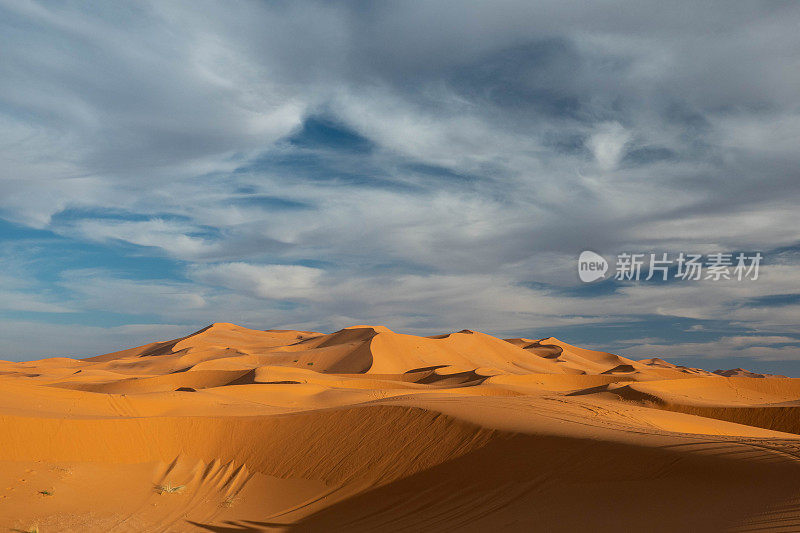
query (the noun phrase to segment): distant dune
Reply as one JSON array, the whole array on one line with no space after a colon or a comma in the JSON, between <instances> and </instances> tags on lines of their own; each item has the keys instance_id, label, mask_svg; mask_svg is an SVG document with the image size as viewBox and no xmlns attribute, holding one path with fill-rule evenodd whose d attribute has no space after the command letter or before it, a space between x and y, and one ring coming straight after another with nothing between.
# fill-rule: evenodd
<instances>
[{"instance_id":1,"label":"distant dune","mask_svg":"<svg viewBox=\"0 0 800 533\"><path fill-rule=\"evenodd\" d=\"M736 369L722 370L715 370L714 373L725 377L732 377L736 376L756 378L777 377L787 377L782 375L766 374L756 373L746 370L742 368L734 368Z\"/></svg>"},{"instance_id":2,"label":"distant dune","mask_svg":"<svg viewBox=\"0 0 800 533\"><path fill-rule=\"evenodd\" d=\"M445 531L651 531L800 531L800 380L739 370L709 372L654 358L635 361L618 355L576 347L554 338L504 340L470 330L430 337L397 334L384 327L355 326L329 334L304 331L254 330L219 322L186 337L79 360L62 358L0 363L0 527L14 531L66 532Z\"/></svg>"}]
</instances>

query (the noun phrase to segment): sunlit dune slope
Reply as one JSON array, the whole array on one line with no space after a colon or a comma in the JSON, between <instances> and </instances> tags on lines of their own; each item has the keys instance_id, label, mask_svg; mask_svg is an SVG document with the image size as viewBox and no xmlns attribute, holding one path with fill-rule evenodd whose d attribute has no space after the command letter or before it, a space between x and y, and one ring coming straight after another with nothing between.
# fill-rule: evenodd
<instances>
[{"instance_id":1,"label":"sunlit dune slope","mask_svg":"<svg viewBox=\"0 0 800 533\"><path fill-rule=\"evenodd\" d=\"M18 363L0 361L0 526L15 530L148 532L217 531L568 531L768 531L800 527L797 481L800 470L800 381L734 370L731 377L673 364L659 357L636 361L615 354L579 348L554 338L503 340L470 330L428 337L399 334L384 327L356 326L328 334L302 331L250 329L219 322L187 336L84 359L54 358Z\"/></svg>"}]
</instances>

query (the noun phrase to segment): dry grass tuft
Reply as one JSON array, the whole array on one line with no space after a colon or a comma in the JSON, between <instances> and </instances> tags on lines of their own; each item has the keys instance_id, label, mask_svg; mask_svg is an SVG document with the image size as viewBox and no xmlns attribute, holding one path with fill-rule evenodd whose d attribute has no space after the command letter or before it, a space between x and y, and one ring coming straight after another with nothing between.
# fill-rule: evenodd
<instances>
[{"instance_id":1,"label":"dry grass tuft","mask_svg":"<svg viewBox=\"0 0 800 533\"><path fill-rule=\"evenodd\" d=\"M165 484L159 485L156 486L156 492L162 495L165 494L173 494L183 492L185 489L185 485L172 485L170 482Z\"/></svg>"}]
</instances>

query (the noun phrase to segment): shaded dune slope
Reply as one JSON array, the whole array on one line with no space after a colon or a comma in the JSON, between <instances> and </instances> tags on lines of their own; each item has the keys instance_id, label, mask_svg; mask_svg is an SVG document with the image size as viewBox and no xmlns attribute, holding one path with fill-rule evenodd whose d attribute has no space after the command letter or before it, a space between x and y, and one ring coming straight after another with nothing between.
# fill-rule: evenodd
<instances>
[{"instance_id":1,"label":"shaded dune slope","mask_svg":"<svg viewBox=\"0 0 800 533\"><path fill-rule=\"evenodd\" d=\"M216 531L589 531L755 531L800 529L800 498L796 483L800 469L800 381L735 370L729 377L652 358L638 361L610 353L576 347L554 338L502 340L470 330L428 337L399 334L384 327L356 326L328 334L289 330L255 330L219 322L187 336L85 359L53 358L20 363L0 362L0 502L0 525L28 532L34 523L44 531Z\"/></svg>"}]
</instances>

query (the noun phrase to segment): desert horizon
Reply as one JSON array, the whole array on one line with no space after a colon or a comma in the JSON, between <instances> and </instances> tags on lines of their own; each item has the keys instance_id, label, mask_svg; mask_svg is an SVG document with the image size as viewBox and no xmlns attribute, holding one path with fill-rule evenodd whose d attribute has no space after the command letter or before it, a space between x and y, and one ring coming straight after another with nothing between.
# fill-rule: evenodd
<instances>
[{"instance_id":1,"label":"desert horizon","mask_svg":"<svg viewBox=\"0 0 800 533\"><path fill-rule=\"evenodd\" d=\"M740 367L726 369L718 368L709 372L726 377L777 377L786 378L791 376L758 371L758 366L747 369ZM308 334L321 335L325 333L278 328L258 329L240 326L229 322L220 321L201 328L181 338L188 338L203 332L209 329L230 326L237 328L268 332L296 332L300 334ZM62 354L52 354L44 357L27 359L16 361L7 361L0 359L1 363L29 363L45 359L60 358L86 360L90 360L96 357L107 356L114 352L106 354L90 355L79 357L72 357ZM550 340L559 344L568 344L551 336L534 339L530 339L522 337L506 338L493 336L519 346ZM669 355L662 354L644 358L638 361L646 364L656 362L689 371L702 369L676 363L664 361L661 356L672 359ZM405 334L407 335L434 338L444 337L457 332L423 335ZM713 366L714 359L694 359L700 363L708 363L704 366ZM360 326L350 326L341 329L368 328L373 328L373 326L364 325ZM475 333L485 333L463 328L456 333L470 332ZM167 344L171 341L154 341L148 344ZM384 326L376 326L380 329L389 329ZM125 351L133 348L125 348L119 351ZM389 330L394 333L403 333Z\"/></svg>"},{"instance_id":2,"label":"desert horizon","mask_svg":"<svg viewBox=\"0 0 800 533\"><path fill-rule=\"evenodd\" d=\"M187 336L82 359L58 357L26 362L0 362L0 419L4 432L0 456L0 526L17 531L313 531L438 530L483 531L497 526L509 531L647 530L656 531L790 531L800 526L796 482L800 467L800 380L736 370L719 374L651 358L636 361L609 353L583 349L555 339L497 338L470 330L426 337L395 333L382 326L354 326L327 334L294 330L257 330L216 322Z\"/></svg>"},{"instance_id":3,"label":"desert horizon","mask_svg":"<svg viewBox=\"0 0 800 533\"><path fill-rule=\"evenodd\" d=\"M133 2L0 0L0 533L212 533L664 532L733 533L800 532L800 2L765 0L604 0L385 0L140 0Z\"/></svg>"}]
</instances>

